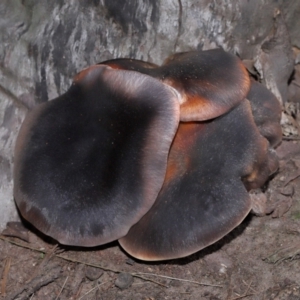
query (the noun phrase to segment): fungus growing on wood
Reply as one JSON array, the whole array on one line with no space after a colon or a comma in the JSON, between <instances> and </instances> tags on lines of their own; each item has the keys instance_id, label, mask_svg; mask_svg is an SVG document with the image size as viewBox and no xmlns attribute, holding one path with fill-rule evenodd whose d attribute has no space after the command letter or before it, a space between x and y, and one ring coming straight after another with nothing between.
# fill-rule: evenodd
<instances>
[{"instance_id":1,"label":"fungus growing on wood","mask_svg":"<svg viewBox=\"0 0 300 300\"><path fill-rule=\"evenodd\" d=\"M246 97L250 87L250 80L246 70L241 61L235 56L226 52L221 49L214 49L205 51L194 51L176 54L167 59L165 63L159 67L155 67L155 65L138 60L126 59L118 59L101 62L117 69L123 69L134 70L157 78L175 88L181 94L180 103L180 121L201 121L211 119L221 115L230 110L237 105Z\"/></svg>"},{"instance_id":2,"label":"fungus growing on wood","mask_svg":"<svg viewBox=\"0 0 300 300\"><path fill-rule=\"evenodd\" d=\"M279 165L273 148L280 142L279 107L275 98L263 87L252 81L250 93L250 80L241 62L234 56L219 49L175 54L159 67L154 64L132 59L114 59L88 68L75 76L73 84L65 94L50 102L38 105L26 118L19 133L16 146L14 176L14 196L22 216L44 233L64 244L80 246L95 246L118 240L123 248L134 257L145 260L162 260L183 257L195 252L217 241L242 222L251 209L251 199L247 191L261 187Z\"/></svg>"},{"instance_id":3,"label":"fungus growing on wood","mask_svg":"<svg viewBox=\"0 0 300 300\"><path fill-rule=\"evenodd\" d=\"M151 77L136 72L111 69L109 66L91 66L77 75L71 88L63 95L54 100L37 106L27 116L20 131L16 144L14 178L14 196L22 216L42 232L54 238L63 244L82 246L94 246L110 242L124 236L132 225L138 221L152 206L163 183L169 149L178 126L179 118L179 106L176 92L170 87Z\"/></svg>"},{"instance_id":4,"label":"fungus growing on wood","mask_svg":"<svg viewBox=\"0 0 300 300\"><path fill-rule=\"evenodd\" d=\"M153 206L139 222L131 227L128 234L119 240L120 244L130 255L143 260L163 260L183 257L193 253L217 241L241 223L251 209L251 201L243 182L251 179L251 184L265 182L272 171L268 168L269 158L268 141L260 135L253 119L249 102L245 99L240 105L228 113L210 121L185 123L181 122L171 147L164 184Z\"/></svg>"}]
</instances>

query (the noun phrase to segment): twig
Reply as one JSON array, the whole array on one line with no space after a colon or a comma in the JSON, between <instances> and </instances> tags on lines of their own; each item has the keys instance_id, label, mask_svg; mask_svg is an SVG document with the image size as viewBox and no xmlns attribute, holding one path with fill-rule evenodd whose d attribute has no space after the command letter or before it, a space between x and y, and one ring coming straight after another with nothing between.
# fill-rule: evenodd
<instances>
[{"instance_id":1,"label":"twig","mask_svg":"<svg viewBox=\"0 0 300 300\"><path fill-rule=\"evenodd\" d=\"M78 260L63 256L63 255L58 254L54 256L70 262L82 264L84 265L93 267L101 269L105 271L107 271L112 272L117 274L122 272L122 271L109 268L101 266L101 265L91 263ZM131 275L133 276L132 273Z\"/></svg>"},{"instance_id":2,"label":"twig","mask_svg":"<svg viewBox=\"0 0 300 300\"><path fill-rule=\"evenodd\" d=\"M78 299L78 297L80 294L80 292L79 292L82 288L82 283L85 277L85 275L84 270L86 266L82 264L76 264L76 266L74 272L75 273L73 277L69 286L69 289L72 291L73 295L71 298L74 299Z\"/></svg>"},{"instance_id":3,"label":"twig","mask_svg":"<svg viewBox=\"0 0 300 300\"><path fill-rule=\"evenodd\" d=\"M83 286L83 282L81 282L79 287L75 296L75 300L78 299L78 298L81 293Z\"/></svg>"},{"instance_id":4,"label":"twig","mask_svg":"<svg viewBox=\"0 0 300 300\"><path fill-rule=\"evenodd\" d=\"M230 299L232 300L235 300L244 298L254 295L256 295L256 293L249 293L249 294L238 296L234 298Z\"/></svg>"},{"instance_id":5,"label":"twig","mask_svg":"<svg viewBox=\"0 0 300 300\"><path fill-rule=\"evenodd\" d=\"M279 264L284 261L289 259L293 260L300 252L299 243L296 243L290 246L281 248L272 254L265 258L262 259L268 263Z\"/></svg>"},{"instance_id":6,"label":"twig","mask_svg":"<svg viewBox=\"0 0 300 300\"><path fill-rule=\"evenodd\" d=\"M31 295L37 291L42 287L47 285L52 282L56 280L59 276L61 269L61 268L57 266L51 270L53 271L52 272L48 272L44 275L42 276L38 276L33 279L28 283L22 286L19 290L15 291L6 297L5 300L13 300L17 298L17 296L19 300L27 300L29 297Z\"/></svg>"},{"instance_id":7,"label":"twig","mask_svg":"<svg viewBox=\"0 0 300 300\"><path fill-rule=\"evenodd\" d=\"M251 285L253 281L252 279L250 283L251 284L247 284L244 280L242 280L243 282L248 288L246 293L248 293L248 292L250 288L253 292L257 293L257 292L253 287L252 289Z\"/></svg>"},{"instance_id":8,"label":"twig","mask_svg":"<svg viewBox=\"0 0 300 300\"><path fill-rule=\"evenodd\" d=\"M50 251L45 252L45 255L43 259L40 264L36 267L29 279L28 278L27 282L31 281L34 277L36 277L48 262L50 261L58 247L58 245L55 245L54 247L50 249Z\"/></svg>"},{"instance_id":9,"label":"twig","mask_svg":"<svg viewBox=\"0 0 300 300\"><path fill-rule=\"evenodd\" d=\"M247 288L244 294L245 295L247 295L252 284L253 280L252 279L248 285L243 279L243 283L247 286Z\"/></svg>"},{"instance_id":10,"label":"twig","mask_svg":"<svg viewBox=\"0 0 300 300\"><path fill-rule=\"evenodd\" d=\"M84 264L84 265L93 267L101 269L105 271L109 271L117 274L123 272L123 271L104 267L99 265L81 261L74 259L62 256L63 255L56 255L56 257L58 257L64 260L76 263ZM142 276L138 273L133 273L127 272L134 277L142 279L146 281L148 281L165 287L169 287L165 285L156 281L146 278ZM155 275L154 273L153 275Z\"/></svg>"},{"instance_id":11,"label":"twig","mask_svg":"<svg viewBox=\"0 0 300 300\"><path fill-rule=\"evenodd\" d=\"M298 136L283 136L282 139L285 140L300 140L300 137Z\"/></svg>"},{"instance_id":12,"label":"twig","mask_svg":"<svg viewBox=\"0 0 300 300\"><path fill-rule=\"evenodd\" d=\"M9 242L11 244L27 249L32 250L37 252L46 254L48 252L44 249L37 249L32 247L28 245L24 245L20 243L16 242L2 236L0 236L0 239L4 241Z\"/></svg>"},{"instance_id":13,"label":"twig","mask_svg":"<svg viewBox=\"0 0 300 300\"><path fill-rule=\"evenodd\" d=\"M127 272L134 277L142 279L146 281L149 281L162 286L167 287L166 285L145 277L142 275L147 275L174 280L191 283L204 286L208 286L222 288L224 287L220 285L216 285L189 280L185 279L170 277L168 276L151 273L133 272ZM124 271L108 268L100 265L82 261L63 256L64 255L58 254L54 254L54 256L62 259L67 261L81 264L101 269L105 271L107 271L112 272L117 274L122 272ZM22 244L0 236L0 239L8 242L17 246L32 250L38 252L46 254L47 252L46 250L38 249L32 247L27 245L22 245Z\"/></svg>"},{"instance_id":14,"label":"twig","mask_svg":"<svg viewBox=\"0 0 300 300\"><path fill-rule=\"evenodd\" d=\"M137 278L139 278L145 281L148 281L164 287L167 288L168 288L168 286L159 282L153 280L133 273L134 274L130 274L133 276ZM155 275L154 273L153 275Z\"/></svg>"},{"instance_id":15,"label":"twig","mask_svg":"<svg viewBox=\"0 0 300 300\"><path fill-rule=\"evenodd\" d=\"M236 297L231 299L231 300L235 300L244 298L249 296L256 295L257 293L251 286L253 281L252 279L248 285L243 279L243 283L248 286L247 287L247 288L243 295L240 295ZM248 293L250 288L256 292L254 293Z\"/></svg>"},{"instance_id":16,"label":"twig","mask_svg":"<svg viewBox=\"0 0 300 300\"><path fill-rule=\"evenodd\" d=\"M58 299L62 292L64 288L69 277L70 276L67 276L60 291L55 300L59 300Z\"/></svg>"},{"instance_id":17,"label":"twig","mask_svg":"<svg viewBox=\"0 0 300 300\"><path fill-rule=\"evenodd\" d=\"M216 285L205 283L203 283L195 281L184 279L172 277L167 276L163 275L155 274L151 273L147 273L137 272L139 273L134 273L131 275L146 275L159 277L173 280L192 283L199 285L205 285L203 286L217 287L222 288L224 287L220 285Z\"/></svg>"},{"instance_id":18,"label":"twig","mask_svg":"<svg viewBox=\"0 0 300 300\"><path fill-rule=\"evenodd\" d=\"M98 288L99 290L99 286L103 285L104 284L110 282L108 281L104 282L100 283L102 284L98 284L93 288L87 292L82 296L77 300L80 300L84 298L84 297L93 291Z\"/></svg>"},{"instance_id":19,"label":"twig","mask_svg":"<svg viewBox=\"0 0 300 300\"><path fill-rule=\"evenodd\" d=\"M1 294L4 295L6 294L6 290L8 274L10 269L11 263L11 259L10 257L6 259L5 267L3 273L1 285Z\"/></svg>"}]
</instances>

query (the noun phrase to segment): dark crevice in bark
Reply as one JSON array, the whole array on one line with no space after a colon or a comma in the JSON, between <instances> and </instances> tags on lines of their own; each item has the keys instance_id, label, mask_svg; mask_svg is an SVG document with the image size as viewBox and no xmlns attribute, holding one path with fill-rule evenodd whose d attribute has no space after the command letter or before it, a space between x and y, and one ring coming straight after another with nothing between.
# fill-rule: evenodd
<instances>
[{"instance_id":1,"label":"dark crevice in bark","mask_svg":"<svg viewBox=\"0 0 300 300\"><path fill-rule=\"evenodd\" d=\"M180 0L178 0L179 7L178 20L178 30L176 40L174 46L174 53L176 53L176 51L178 44L179 39L182 29L182 16L183 10L182 1Z\"/></svg>"}]
</instances>

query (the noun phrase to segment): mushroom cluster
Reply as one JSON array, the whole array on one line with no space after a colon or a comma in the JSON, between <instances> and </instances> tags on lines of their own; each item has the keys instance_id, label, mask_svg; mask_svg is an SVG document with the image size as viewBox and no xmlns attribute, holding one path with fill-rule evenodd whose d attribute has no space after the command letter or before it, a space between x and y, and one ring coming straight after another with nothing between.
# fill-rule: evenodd
<instances>
[{"instance_id":1,"label":"mushroom cluster","mask_svg":"<svg viewBox=\"0 0 300 300\"><path fill-rule=\"evenodd\" d=\"M217 241L241 223L251 209L251 200L248 191L262 186L279 165L274 149L281 140L280 116L281 110L279 102L263 85L251 80L241 61L235 56L218 49L175 54L161 66L130 59L115 59L91 66L76 75L70 88L65 94L53 100L36 106L25 118L16 141L14 175L14 196L21 215L43 233L52 237L62 244L78 246L95 246L118 240L121 246L132 256L144 260L165 260L187 256Z\"/></svg>"}]
</instances>

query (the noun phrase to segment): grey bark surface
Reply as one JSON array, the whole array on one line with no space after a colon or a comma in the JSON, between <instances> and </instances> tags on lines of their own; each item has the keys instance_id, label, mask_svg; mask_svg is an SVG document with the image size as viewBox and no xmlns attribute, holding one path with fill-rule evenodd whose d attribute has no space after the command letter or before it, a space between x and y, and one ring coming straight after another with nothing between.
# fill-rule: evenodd
<instances>
[{"instance_id":1,"label":"grey bark surface","mask_svg":"<svg viewBox=\"0 0 300 300\"><path fill-rule=\"evenodd\" d=\"M80 1L44 0L1 0L0 5L0 205L0 229L4 228L7 221L18 219L13 199L13 152L16 136L27 111L38 103L50 100L65 92L71 84L72 78L81 69L104 60L121 57L135 58L160 64L173 53L198 49L203 50L219 47L236 54L242 59L250 62L258 76L275 94L281 102L286 102L288 82L294 67L292 47L300 48L300 36L297 31L300 24L300 1L252 0L216 0L212 1L202 0L135 0L121 1L99 0Z\"/></svg>"}]
</instances>

